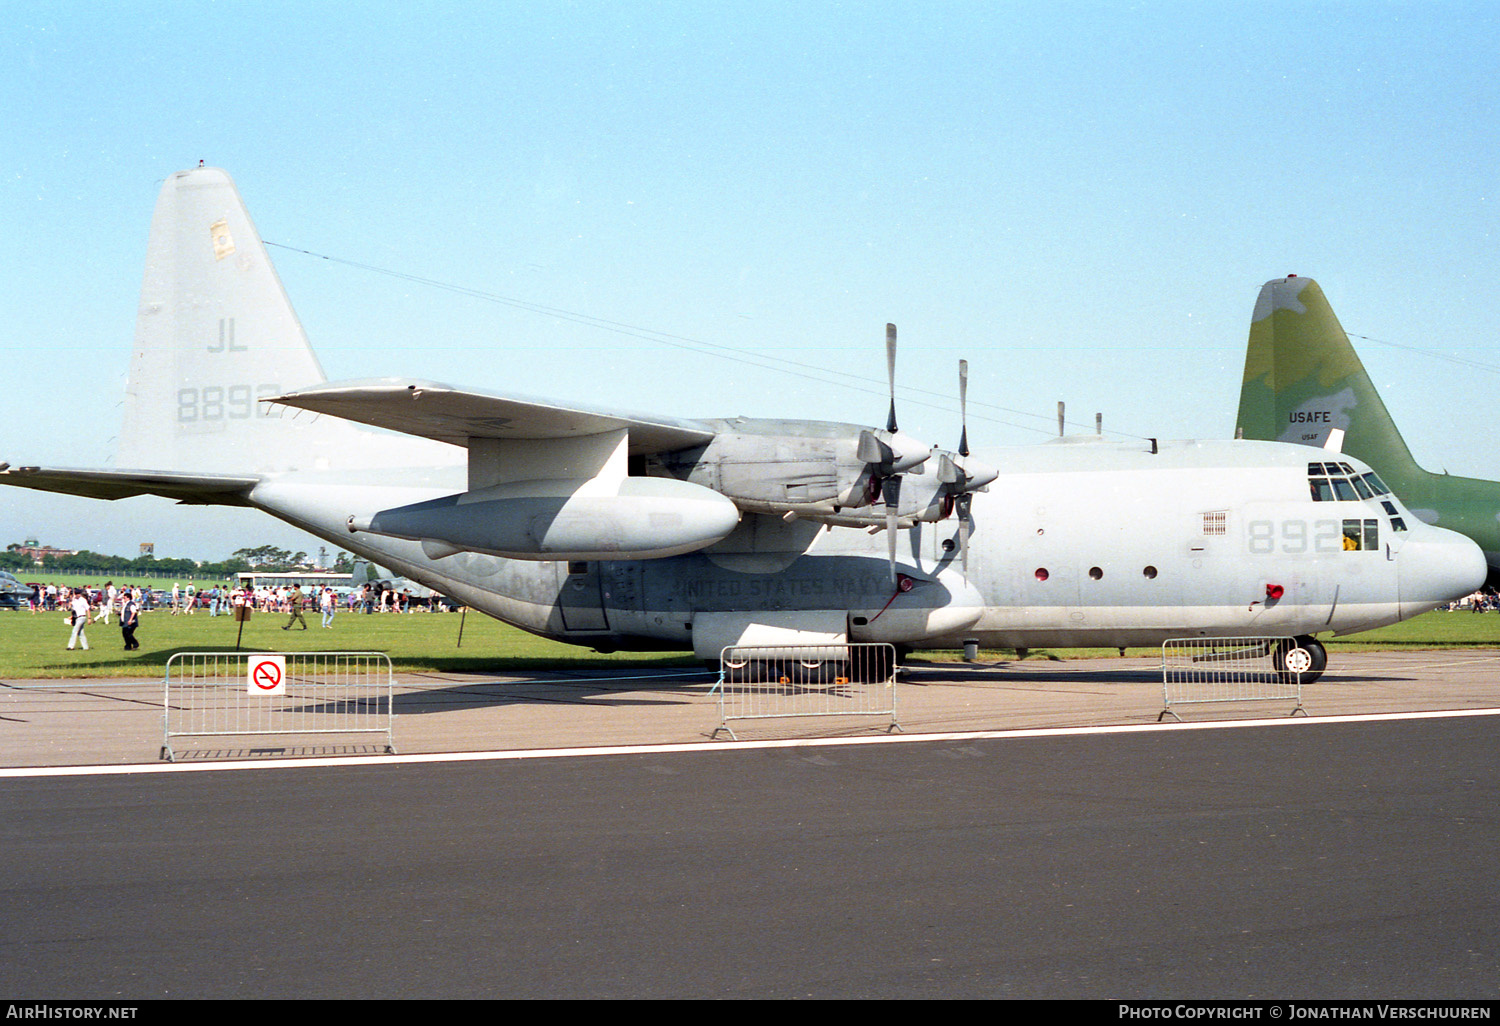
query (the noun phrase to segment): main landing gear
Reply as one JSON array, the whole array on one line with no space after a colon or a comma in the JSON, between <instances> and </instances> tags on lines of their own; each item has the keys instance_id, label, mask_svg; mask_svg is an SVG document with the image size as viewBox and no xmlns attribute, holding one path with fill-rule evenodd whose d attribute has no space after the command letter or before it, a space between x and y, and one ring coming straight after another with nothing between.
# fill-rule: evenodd
<instances>
[{"instance_id":1,"label":"main landing gear","mask_svg":"<svg viewBox=\"0 0 1500 1026\"><path fill-rule=\"evenodd\" d=\"M1312 683L1320 677L1327 664L1327 653L1325 647L1313 637L1304 635L1280 644L1274 653L1275 665L1284 680L1290 682L1299 681L1303 684Z\"/></svg>"}]
</instances>

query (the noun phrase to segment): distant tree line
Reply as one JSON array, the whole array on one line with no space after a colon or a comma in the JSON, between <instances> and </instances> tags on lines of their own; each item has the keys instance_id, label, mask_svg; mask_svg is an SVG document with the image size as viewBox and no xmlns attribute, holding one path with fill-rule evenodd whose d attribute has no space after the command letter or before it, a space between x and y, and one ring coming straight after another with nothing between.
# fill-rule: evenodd
<instances>
[{"instance_id":1,"label":"distant tree line","mask_svg":"<svg viewBox=\"0 0 1500 1026\"><path fill-rule=\"evenodd\" d=\"M221 562L202 562L179 558L156 558L150 555L133 558L95 553L86 550L67 555L49 554L43 557L39 566L29 555L16 550L20 547L13 542L0 556L0 568L8 571L99 572L127 575L131 573L191 573L206 577L229 578L242 571L283 572L310 569L308 553L302 551L294 552L268 545L236 550L229 559ZM341 572L351 572L352 560L347 553L340 552L332 569Z\"/></svg>"}]
</instances>

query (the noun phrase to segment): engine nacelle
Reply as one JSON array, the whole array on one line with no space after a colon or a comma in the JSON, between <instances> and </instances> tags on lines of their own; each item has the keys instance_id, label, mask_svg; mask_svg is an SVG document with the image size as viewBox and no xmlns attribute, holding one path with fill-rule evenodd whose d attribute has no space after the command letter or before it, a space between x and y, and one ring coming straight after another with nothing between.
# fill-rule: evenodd
<instances>
[{"instance_id":1,"label":"engine nacelle","mask_svg":"<svg viewBox=\"0 0 1500 1026\"><path fill-rule=\"evenodd\" d=\"M625 478L604 486L597 480L562 480L514 482L381 511L369 516L350 515L347 529L422 542L432 557L466 550L528 561L662 558L694 551L725 538L739 522L739 509L726 497L692 483L658 478Z\"/></svg>"},{"instance_id":2,"label":"engine nacelle","mask_svg":"<svg viewBox=\"0 0 1500 1026\"><path fill-rule=\"evenodd\" d=\"M793 512L806 515L831 514L840 509L861 508L879 500L878 490L872 488L872 450L878 449L885 473L919 474L933 448L902 433L880 435L858 425L803 421L763 421L739 419L726 422L709 446L670 454L655 459L653 469L713 490L730 498L741 510L778 515Z\"/></svg>"}]
</instances>

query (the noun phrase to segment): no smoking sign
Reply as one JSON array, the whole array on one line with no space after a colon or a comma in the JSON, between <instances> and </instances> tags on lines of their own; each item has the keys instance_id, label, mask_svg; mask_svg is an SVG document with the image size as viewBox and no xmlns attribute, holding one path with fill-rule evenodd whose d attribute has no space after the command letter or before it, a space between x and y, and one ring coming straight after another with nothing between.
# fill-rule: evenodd
<instances>
[{"instance_id":1,"label":"no smoking sign","mask_svg":"<svg viewBox=\"0 0 1500 1026\"><path fill-rule=\"evenodd\" d=\"M285 657L280 655L258 655L249 657L247 673L247 689L250 694L265 695L284 695L286 683Z\"/></svg>"}]
</instances>

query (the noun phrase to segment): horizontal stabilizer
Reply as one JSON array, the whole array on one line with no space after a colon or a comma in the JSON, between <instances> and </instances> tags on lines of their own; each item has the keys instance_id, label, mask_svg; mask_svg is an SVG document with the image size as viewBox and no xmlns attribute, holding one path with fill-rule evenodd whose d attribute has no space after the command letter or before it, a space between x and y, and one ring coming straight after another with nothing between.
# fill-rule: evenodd
<instances>
[{"instance_id":1,"label":"horizontal stabilizer","mask_svg":"<svg viewBox=\"0 0 1500 1026\"><path fill-rule=\"evenodd\" d=\"M667 452L709 443L716 433L709 425L687 420L561 405L547 400L501 396L458 389L440 384L399 379L383 379L338 383L297 391L262 401L333 415L342 419L463 446L472 438L530 440L587 436L628 429L630 454Z\"/></svg>"},{"instance_id":2,"label":"horizontal stabilizer","mask_svg":"<svg viewBox=\"0 0 1500 1026\"><path fill-rule=\"evenodd\" d=\"M163 471L81 470L33 467L11 467L0 472L0 483L46 491L103 499L119 499L142 495L155 495L191 504L248 506L247 494L259 481L258 477Z\"/></svg>"}]
</instances>

